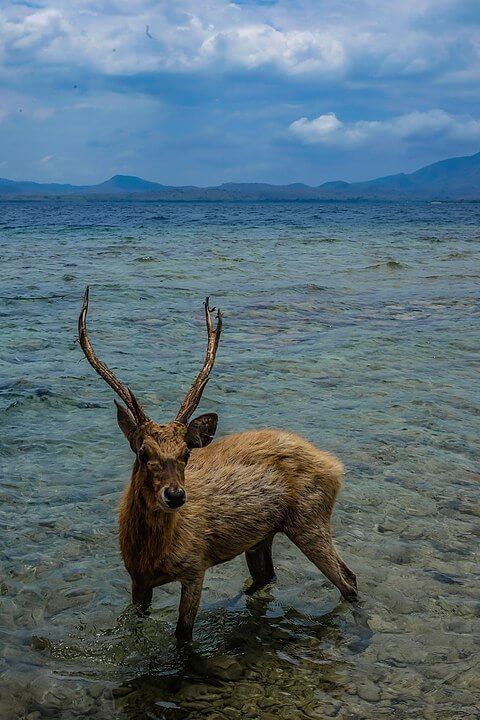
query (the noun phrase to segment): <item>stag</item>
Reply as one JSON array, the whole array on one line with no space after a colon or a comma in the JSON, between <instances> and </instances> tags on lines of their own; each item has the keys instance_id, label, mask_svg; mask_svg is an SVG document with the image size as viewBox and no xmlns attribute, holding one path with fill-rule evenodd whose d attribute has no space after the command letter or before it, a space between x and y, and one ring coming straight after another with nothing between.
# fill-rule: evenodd
<instances>
[{"instance_id":1,"label":"stag","mask_svg":"<svg viewBox=\"0 0 480 720\"><path fill-rule=\"evenodd\" d=\"M96 355L88 338L86 322L89 300L88 286L79 318L79 341L87 360L122 400L123 404L116 402L118 423L135 456L131 479L122 497L119 515L119 540L122 557L132 582L132 602L142 614L149 609L154 588L176 580L182 583L176 637L184 642L191 639L206 570L244 553L252 581L246 592L250 594L276 580L272 558L272 542L276 533L284 533L340 591L344 598L352 602L357 596L356 577L340 557L333 543L330 520L335 500L341 485L342 465L337 458L291 432L272 429L251 430L230 435L212 443L219 417L212 412L190 419L198 406L214 364L222 328L222 314L218 310L214 327L208 297L204 305L208 341L203 367L190 388L174 420L160 425L149 418L135 396Z\"/></svg>"}]
</instances>

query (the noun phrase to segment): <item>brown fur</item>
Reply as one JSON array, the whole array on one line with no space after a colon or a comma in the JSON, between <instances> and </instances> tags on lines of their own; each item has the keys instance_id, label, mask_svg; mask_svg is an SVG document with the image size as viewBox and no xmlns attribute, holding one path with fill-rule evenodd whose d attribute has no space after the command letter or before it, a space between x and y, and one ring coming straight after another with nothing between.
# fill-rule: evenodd
<instances>
[{"instance_id":1,"label":"brown fur","mask_svg":"<svg viewBox=\"0 0 480 720\"><path fill-rule=\"evenodd\" d=\"M145 611L152 600L152 588L173 581L181 581L182 593L176 635L182 639L190 639L200 599L204 573L208 568L229 560L244 552L253 581L252 591L274 580L271 546L274 533L284 532L339 589L346 599L356 598L356 578L338 555L332 541L330 519L336 497L341 485L342 466L339 460L292 433L270 429L243 432L229 436L205 447L193 449L185 466L189 428L176 422L161 426L150 421L139 427L129 426L129 418L119 416L119 422L135 451L145 447L151 459L147 462L136 459L130 483L123 495L120 511L120 548L125 565L132 578L132 597L135 604ZM187 494L187 502L174 512L158 504L161 489L183 487ZM203 416L191 424L208 422L212 416Z\"/></svg>"}]
</instances>

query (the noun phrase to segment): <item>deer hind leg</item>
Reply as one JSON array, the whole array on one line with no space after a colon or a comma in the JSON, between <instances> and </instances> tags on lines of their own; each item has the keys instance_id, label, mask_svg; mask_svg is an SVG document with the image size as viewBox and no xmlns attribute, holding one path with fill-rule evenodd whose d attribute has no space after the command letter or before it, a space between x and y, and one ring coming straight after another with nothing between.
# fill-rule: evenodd
<instances>
[{"instance_id":1,"label":"deer hind leg","mask_svg":"<svg viewBox=\"0 0 480 720\"><path fill-rule=\"evenodd\" d=\"M249 595L271 583L276 579L271 552L273 540L273 534L245 552L246 562L253 581L251 585L244 592Z\"/></svg>"},{"instance_id":2,"label":"deer hind leg","mask_svg":"<svg viewBox=\"0 0 480 720\"><path fill-rule=\"evenodd\" d=\"M287 531L287 535L306 556L339 590L344 598L349 601L357 599L357 586L355 574L351 571L338 554L334 545L330 528L318 524L318 521L305 519L300 522L294 523Z\"/></svg>"}]
</instances>

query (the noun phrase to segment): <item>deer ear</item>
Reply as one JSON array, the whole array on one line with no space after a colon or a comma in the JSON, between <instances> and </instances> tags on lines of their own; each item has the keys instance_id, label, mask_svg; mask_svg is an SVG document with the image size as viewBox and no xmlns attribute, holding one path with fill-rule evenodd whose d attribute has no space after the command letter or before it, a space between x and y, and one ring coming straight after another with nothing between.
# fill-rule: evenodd
<instances>
[{"instance_id":1,"label":"deer ear","mask_svg":"<svg viewBox=\"0 0 480 720\"><path fill-rule=\"evenodd\" d=\"M211 443L216 431L218 420L218 415L215 413L207 413L199 416L190 422L187 427L186 443L189 448L197 448L204 447Z\"/></svg>"},{"instance_id":2,"label":"deer ear","mask_svg":"<svg viewBox=\"0 0 480 720\"><path fill-rule=\"evenodd\" d=\"M134 445L135 433L137 426L136 422L132 414L122 405L115 400L114 400L117 410L117 421L120 428L127 439L128 440L133 451L136 452L136 448Z\"/></svg>"}]
</instances>

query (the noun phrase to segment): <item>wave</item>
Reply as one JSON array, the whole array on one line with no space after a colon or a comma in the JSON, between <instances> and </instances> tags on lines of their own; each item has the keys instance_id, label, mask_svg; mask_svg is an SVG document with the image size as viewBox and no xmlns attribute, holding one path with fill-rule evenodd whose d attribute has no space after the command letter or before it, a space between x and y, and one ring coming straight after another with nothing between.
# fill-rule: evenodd
<instances>
[{"instance_id":1,"label":"wave","mask_svg":"<svg viewBox=\"0 0 480 720\"><path fill-rule=\"evenodd\" d=\"M84 408L102 408L100 404L93 402L79 400L70 395L56 393L46 388L38 388L11 402L2 412L7 413L20 409L28 409L42 404L52 408L67 407Z\"/></svg>"},{"instance_id":2,"label":"wave","mask_svg":"<svg viewBox=\"0 0 480 720\"><path fill-rule=\"evenodd\" d=\"M380 262L372 265L368 265L366 269L380 269L397 270L406 268L408 266L401 262L396 260L391 259L391 260Z\"/></svg>"}]
</instances>

